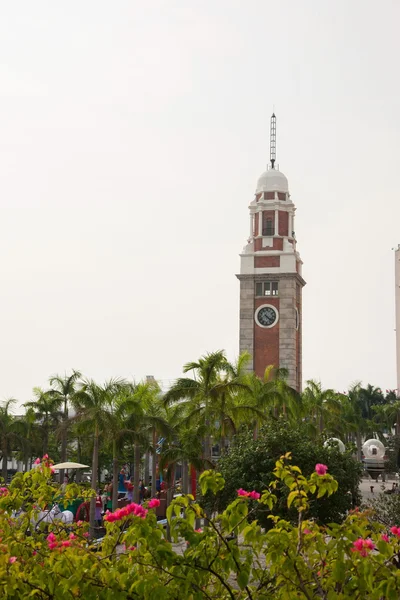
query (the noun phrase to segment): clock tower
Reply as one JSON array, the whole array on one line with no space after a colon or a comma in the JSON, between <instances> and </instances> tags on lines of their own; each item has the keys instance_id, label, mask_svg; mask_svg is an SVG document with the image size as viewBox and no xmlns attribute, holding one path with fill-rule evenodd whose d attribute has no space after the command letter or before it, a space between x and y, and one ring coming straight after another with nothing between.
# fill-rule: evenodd
<instances>
[{"instance_id":1,"label":"clock tower","mask_svg":"<svg viewBox=\"0 0 400 600\"><path fill-rule=\"evenodd\" d=\"M302 380L302 289L305 283L302 277L302 262L297 248L294 223L295 207L289 193L288 180L275 164L276 160L276 118L274 113L271 118L270 163L258 180L254 200L249 204L250 216L250 230L247 244L240 255L241 261L240 275L236 275L240 281L240 352L248 351L252 358L248 368L263 378L266 367L271 365L289 370L288 385L301 392Z\"/></svg>"}]
</instances>

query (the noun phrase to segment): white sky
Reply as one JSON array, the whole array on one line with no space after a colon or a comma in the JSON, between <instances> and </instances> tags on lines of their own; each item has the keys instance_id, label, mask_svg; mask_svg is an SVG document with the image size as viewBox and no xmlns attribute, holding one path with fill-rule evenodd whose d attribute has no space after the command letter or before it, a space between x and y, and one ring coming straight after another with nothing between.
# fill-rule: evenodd
<instances>
[{"instance_id":1,"label":"white sky","mask_svg":"<svg viewBox=\"0 0 400 600\"><path fill-rule=\"evenodd\" d=\"M304 264L303 378L320 378L324 386L343 390L356 379L386 388L395 387L394 260L392 249L400 240L399 163L400 115L399 38L400 6L398 0L273 1L265 0L142 1L24 1L3 3L0 9L0 397L16 396L22 403L30 399L31 387L45 384L49 375L75 368L100 381L114 375L140 378L152 373L165 384L181 374L182 365L208 351L224 348L232 360L238 352L239 255L248 235L248 205L268 158L269 119L274 106L277 116L277 161L288 178L292 197L297 207L296 235Z\"/></svg>"}]
</instances>

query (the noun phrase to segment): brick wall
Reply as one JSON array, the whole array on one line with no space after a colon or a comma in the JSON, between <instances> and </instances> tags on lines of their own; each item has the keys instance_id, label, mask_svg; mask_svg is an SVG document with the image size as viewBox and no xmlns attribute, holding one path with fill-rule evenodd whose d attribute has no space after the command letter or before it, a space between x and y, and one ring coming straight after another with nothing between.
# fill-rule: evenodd
<instances>
[{"instance_id":1,"label":"brick wall","mask_svg":"<svg viewBox=\"0 0 400 600\"><path fill-rule=\"evenodd\" d=\"M288 236L288 216L289 218L288 212L284 211L279 211L279 235L284 236Z\"/></svg>"},{"instance_id":2,"label":"brick wall","mask_svg":"<svg viewBox=\"0 0 400 600\"><path fill-rule=\"evenodd\" d=\"M262 256L258 257L255 257L255 268L259 268L278 267L280 266L280 257L278 256Z\"/></svg>"}]
</instances>

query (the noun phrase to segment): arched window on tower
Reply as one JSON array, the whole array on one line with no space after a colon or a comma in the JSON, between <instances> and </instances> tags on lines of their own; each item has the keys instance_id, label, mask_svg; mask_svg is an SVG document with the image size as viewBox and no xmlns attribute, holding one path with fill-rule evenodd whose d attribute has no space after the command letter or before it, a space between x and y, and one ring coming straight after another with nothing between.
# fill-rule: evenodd
<instances>
[{"instance_id":1,"label":"arched window on tower","mask_svg":"<svg viewBox=\"0 0 400 600\"><path fill-rule=\"evenodd\" d=\"M272 218L268 217L264 219L263 226L263 236L274 236L275 232L274 221Z\"/></svg>"}]
</instances>

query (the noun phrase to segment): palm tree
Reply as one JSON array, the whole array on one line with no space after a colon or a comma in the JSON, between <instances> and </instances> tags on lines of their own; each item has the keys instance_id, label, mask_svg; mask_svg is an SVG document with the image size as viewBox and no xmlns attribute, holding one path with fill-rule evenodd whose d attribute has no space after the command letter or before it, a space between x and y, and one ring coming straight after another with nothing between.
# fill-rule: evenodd
<instances>
[{"instance_id":1,"label":"palm tree","mask_svg":"<svg viewBox=\"0 0 400 600\"><path fill-rule=\"evenodd\" d=\"M58 425L63 414L59 411L60 405L60 399L37 387L33 389L33 395L35 396L35 400L25 403L24 407L33 409L37 420L40 425L42 433L42 449L43 455L48 453L50 431L55 429Z\"/></svg>"},{"instance_id":2,"label":"palm tree","mask_svg":"<svg viewBox=\"0 0 400 600\"><path fill-rule=\"evenodd\" d=\"M16 429L20 437L24 442L21 449L24 462L25 471L28 471L32 466L32 458L34 449L37 449L40 445L39 427L38 427L36 414L34 408L28 408L23 416L17 418L15 424Z\"/></svg>"},{"instance_id":3,"label":"palm tree","mask_svg":"<svg viewBox=\"0 0 400 600\"><path fill-rule=\"evenodd\" d=\"M189 470L201 471L206 467L202 455L202 439L205 435L204 428L185 428L177 420L174 433L163 445L160 455L159 467L161 472L165 468L167 468L167 480L171 480L175 471L177 463L182 465L182 493L186 494L190 492L189 487ZM175 413L171 412L171 416Z\"/></svg>"},{"instance_id":4,"label":"palm tree","mask_svg":"<svg viewBox=\"0 0 400 600\"><path fill-rule=\"evenodd\" d=\"M304 417L309 424L314 436L320 436L325 429L329 431L335 421L337 422L340 414L341 404L337 393L332 389L322 389L322 383L314 380L307 380L307 386L302 394L303 412Z\"/></svg>"},{"instance_id":5,"label":"palm tree","mask_svg":"<svg viewBox=\"0 0 400 600\"><path fill-rule=\"evenodd\" d=\"M54 375L50 377L49 381L51 388L48 393L52 396L57 399L60 404L63 408L63 420L61 428L61 462L65 462L67 458L67 430L69 422L68 417L68 409L71 402L76 391L76 385L82 374L79 371L73 370L71 375L64 374L64 376ZM62 483L64 478L64 470L60 470L60 483Z\"/></svg>"},{"instance_id":6,"label":"palm tree","mask_svg":"<svg viewBox=\"0 0 400 600\"><path fill-rule=\"evenodd\" d=\"M134 442L134 501L139 502L140 462L143 450L147 451L152 447L153 455L153 477L152 484L154 492L156 472L156 442L157 434L167 436L171 433L171 428L166 419L165 411L160 403L159 396L160 391L158 385L154 382L141 382L132 384L129 388L123 391L119 410L120 417L125 424L127 435Z\"/></svg>"},{"instance_id":7,"label":"palm tree","mask_svg":"<svg viewBox=\"0 0 400 600\"><path fill-rule=\"evenodd\" d=\"M22 441L17 431L16 420L11 411L12 407L16 402L15 398L11 398L0 404L0 446L2 461L2 476L5 482L7 481L7 464L9 455L13 445L15 442Z\"/></svg>"},{"instance_id":8,"label":"palm tree","mask_svg":"<svg viewBox=\"0 0 400 600\"><path fill-rule=\"evenodd\" d=\"M76 411L76 415L72 420L84 423L91 429L93 438L93 447L92 470L91 487L96 492L98 488L98 484L97 480L99 459L99 441L100 435L114 430L115 424L115 418L111 409L113 398L119 390L123 380L119 379L110 379L100 386L92 380L87 380L83 381L80 389L76 391L72 399L73 405ZM91 498L90 509L90 526L92 538L94 536L95 520L95 496Z\"/></svg>"},{"instance_id":9,"label":"palm tree","mask_svg":"<svg viewBox=\"0 0 400 600\"><path fill-rule=\"evenodd\" d=\"M264 421L270 419L275 419L281 416L291 421L299 418L300 410L300 401L299 394L287 384L288 370L283 368L277 369L272 365L266 367L263 378L256 377L255 373L251 373L246 376L248 402L254 407L255 415L255 420L253 417L254 435L254 439L257 439L260 425Z\"/></svg>"},{"instance_id":10,"label":"palm tree","mask_svg":"<svg viewBox=\"0 0 400 600\"><path fill-rule=\"evenodd\" d=\"M221 393L221 386L220 373L226 369L227 365L227 361L223 351L217 351L205 355L196 362L191 362L186 364L183 369L184 373L193 372L193 378L179 378L164 396L164 402L166 406L176 403L182 403L187 413L185 421L186 427L194 424L201 425L205 425L205 432L203 458L205 462L212 465L211 458L210 432L213 425L212 418L213 404L216 399Z\"/></svg>"}]
</instances>

